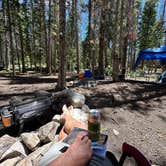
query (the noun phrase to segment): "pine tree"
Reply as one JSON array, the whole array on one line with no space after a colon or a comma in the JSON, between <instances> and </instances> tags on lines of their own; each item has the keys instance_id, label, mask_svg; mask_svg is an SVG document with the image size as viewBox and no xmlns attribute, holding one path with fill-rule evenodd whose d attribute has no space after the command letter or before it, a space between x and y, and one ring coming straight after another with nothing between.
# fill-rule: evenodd
<instances>
[{"instance_id":1,"label":"pine tree","mask_svg":"<svg viewBox=\"0 0 166 166\"><path fill-rule=\"evenodd\" d=\"M64 88L66 85L66 38L65 34L66 35L65 31L66 27L66 9L65 4L66 0L59 0L59 68L58 83L58 87L60 88Z\"/></svg>"},{"instance_id":2,"label":"pine tree","mask_svg":"<svg viewBox=\"0 0 166 166\"><path fill-rule=\"evenodd\" d=\"M141 25L141 30L139 36L139 46L140 50L142 49L155 47L156 45L154 37L154 34L152 33L154 29L156 18L156 0L148 0L145 4L143 11Z\"/></svg>"}]
</instances>

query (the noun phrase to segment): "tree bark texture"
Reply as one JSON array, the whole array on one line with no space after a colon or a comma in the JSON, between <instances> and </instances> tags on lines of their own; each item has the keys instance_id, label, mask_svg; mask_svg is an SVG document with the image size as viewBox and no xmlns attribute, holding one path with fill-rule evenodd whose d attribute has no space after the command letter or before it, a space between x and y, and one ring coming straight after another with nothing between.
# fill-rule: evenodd
<instances>
[{"instance_id":1,"label":"tree bark texture","mask_svg":"<svg viewBox=\"0 0 166 166\"><path fill-rule=\"evenodd\" d=\"M66 23L66 11L65 4L66 0L59 0L59 68L58 83L58 87L60 88L64 88L66 85L66 39L65 35Z\"/></svg>"}]
</instances>

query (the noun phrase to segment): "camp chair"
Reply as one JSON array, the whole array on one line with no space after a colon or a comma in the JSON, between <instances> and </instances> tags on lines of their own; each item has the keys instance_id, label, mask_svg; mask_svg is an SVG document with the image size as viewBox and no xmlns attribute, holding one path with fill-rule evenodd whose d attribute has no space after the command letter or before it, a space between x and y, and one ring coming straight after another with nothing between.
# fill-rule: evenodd
<instances>
[{"instance_id":1,"label":"camp chair","mask_svg":"<svg viewBox=\"0 0 166 166\"><path fill-rule=\"evenodd\" d=\"M126 143L123 143L122 150L122 154L120 158L119 163L118 161L114 155L110 152L107 152L106 154L109 159L110 159L113 164L113 165L117 166L121 166L123 165L126 158L127 157L133 157L138 166L150 166L150 164L143 154L138 150L134 147Z\"/></svg>"}]
</instances>

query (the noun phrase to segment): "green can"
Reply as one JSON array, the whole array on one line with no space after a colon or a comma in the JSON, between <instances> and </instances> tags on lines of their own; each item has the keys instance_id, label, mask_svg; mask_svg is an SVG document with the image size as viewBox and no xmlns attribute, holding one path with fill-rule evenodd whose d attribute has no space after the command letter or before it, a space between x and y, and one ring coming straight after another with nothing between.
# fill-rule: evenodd
<instances>
[{"instance_id":1,"label":"green can","mask_svg":"<svg viewBox=\"0 0 166 166\"><path fill-rule=\"evenodd\" d=\"M100 139L100 128L101 120L100 111L96 109L91 109L89 113L88 120L88 134L89 140L90 138L92 142L98 142Z\"/></svg>"}]
</instances>

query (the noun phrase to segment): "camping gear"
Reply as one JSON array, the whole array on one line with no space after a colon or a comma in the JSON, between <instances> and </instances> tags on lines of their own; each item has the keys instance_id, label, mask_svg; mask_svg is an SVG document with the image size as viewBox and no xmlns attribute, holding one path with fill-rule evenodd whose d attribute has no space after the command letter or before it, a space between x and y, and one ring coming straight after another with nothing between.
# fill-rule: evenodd
<instances>
[{"instance_id":1,"label":"camping gear","mask_svg":"<svg viewBox=\"0 0 166 166\"><path fill-rule=\"evenodd\" d=\"M85 78L84 77L84 73L80 73L79 75L79 79Z\"/></svg>"},{"instance_id":2,"label":"camping gear","mask_svg":"<svg viewBox=\"0 0 166 166\"><path fill-rule=\"evenodd\" d=\"M75 92L69 89L64 89L66 90L56 92L54 93L50 93L45 91L41 91L35 92L33 96L29 96L25 98L25 96L21 98L17 97L14 98L10 101L8 106L6 106L0 107L0 130L2 130L6 128L14 127L14 129L17 129L15 133L19 132L20 134L23 130L26 123L28 127L28 131L31 126L34 128L35 125L40 127L40 124L45 123L52 119L52 117L56 114L61 114L63 105L65 104L68 106L72 104L74 106L72 107L81 108L85 103L85 96L81 94Z\"/></svg>"},{"instance_id":3,"label":"camping gear","mask_svg":"<svg viewBox=\"0 0 166 166\"><path fill-rule=\"evenodd\" d=\"M137 165L138 166L149 166L151 165L144 155L137 149L134 147L126 143L123 143L122 148L122 154L119 161L116 158L113 153L112 153L108 151L107 150L106 156L110 159L113 164L113 165L122 166L123 166L126 158L128 157L132 157L135 161Z\"/></svg>"},{"instance_id":4,"label":"camping gear","mask_svg":"<svg viewBox=\"0 0 166 166\"><path fill-rule=\"evenodd\" d=\"M166 81L166 70L159 76L158 81L160 83L165 83Z\"/></svg>"},{"instance_id":5,"label":"camping gear","mask_svg":"<svg viewBox=\"0 0 166 166\"><path fill-rule=\"evenodd\" d=\"M55 114L53 110L51 110L52 104L52 98L50 97L46 97L42 99L39 97L40 98L36 98L29 100L30 99L17 103L13 103L11 102L9 106L3 107L0 110L0 114L2 121L3 128L9 128L13 126L13 127L17 128L19 133L21 133L23 130L25 123L43 115L47 115L47 117L45 119L50 116L51 117Z\"/></svg>"},{"instance_id":6,"label":"camping gear","mask_svg":"<svg viewBox=\"0 0 166 166\"><path fill-rule=\"evenodd\" d=\"M11 127L13 123L12 120L13 120L11 112L5 107L4 107L1 112L1 114L2 122L3 126L7 127Z\"/></svg>"},{"instance_id":7,"label":"camping gear","mask_svg":"<svg viewBox=\"0 0 166 166\"><path fill-rule=\"evenodd\" d=\"M162 46L158 48L152 48L141 50L138 54L138 56L134 65L134 69L136 69L142 60L160 60L162 65L166 64L166 46Z\"/></svg>"},{"instance_id":8,"label":"camping gear","mask_svg":"<svg viewBox=\"0 0 166 166\"><path fill-rule=\"evenodd\" d=\"M92 73L90 69L86 69L84 73L85 77L92 77Z\"/></svg>"}]
</instances>

